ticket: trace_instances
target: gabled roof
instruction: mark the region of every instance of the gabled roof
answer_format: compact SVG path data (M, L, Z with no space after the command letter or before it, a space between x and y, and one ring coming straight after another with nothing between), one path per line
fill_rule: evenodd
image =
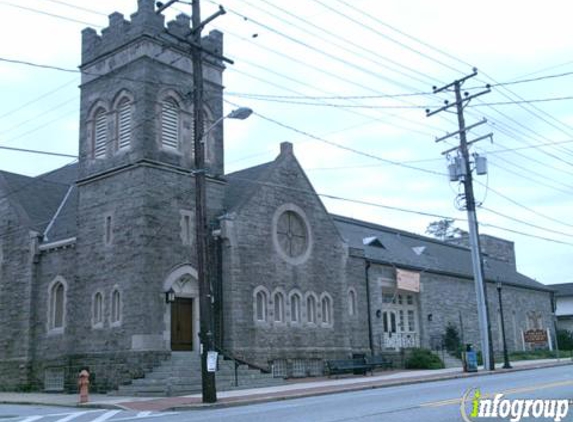
M77 164L73 164L36 177L25 176L4 171L0 171L0 176L5 182L6 192L1 195L7 198L24 212L24 216L28 221L28 227L42 234L52 220L67 194L71 185L75 182L77 173ZM75 221L76 207L64 206L59 214L61 221L54 221L52 229L59 224L59 232L68 234L75 231L75 224L69 224Z
M469 249L405 231L337 215L333 215L333 219L341 234L351 247L364 250L365 258L377 262L425 271L445 273L464 277L473 278L471 255ZM498 260L493 257L484 255L484 270L486 280L497 281L498 277L504 283L541 290L552 290L546 286L517 272L512 265L504 261ZM375 237L383 244L384 248L365 245L363 240L370 237Z
M225 175L228 182L225 192L224 205L227 213L238 211L260 188L259 181L264 181L264 177L273 167L276 161L266 163Z
M555 284L548 286L550 288L556 291L555 297L573 296L573 282L569 283L565 283Z

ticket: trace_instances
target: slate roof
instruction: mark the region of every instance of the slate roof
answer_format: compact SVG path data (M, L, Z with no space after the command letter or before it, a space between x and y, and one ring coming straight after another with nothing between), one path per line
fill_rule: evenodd
M573 296L573 282L571 283L567 283L555 284L548 286L551 288L556 291L555 297Z
M473 277L471 254L468 248L450 244L431 238L392 228L341 216L333 215L333 219L342 236L348 243L350 247L363 249L367 259L377 262L421 270L444 273L466 277ZM552 291L548 287L536 281L517 272L512 265L484 254L484 270L486 280L496 281L498 277L505 283L513 285L541 290ZM372 237L376 237L383 246L372 244ZM364 239L367 239L369 244L365 244ZM422 253L417 254L414 248Z
M6 191L3 195L19 206L29 220L29 228L39 232L43 233L50 223L72 184L75 182L77 173L77 164L73 164L36 177L32 177L1 171L0 175L6 183ZM59 225L58 233L62 236L72 237L75 230L75 218L76 208L69 205L60 211L61 220L54 223L52 229ZM57 239L52 236L49 241L59 240L66 237L61 237ZM73 199L71 194L68 199Z
M272 167L275 161L273 161L225 175L228 182L225 193L224 204L226 212L237 212L252 196L260 188L259 184L252 182L263 181L266 174Z

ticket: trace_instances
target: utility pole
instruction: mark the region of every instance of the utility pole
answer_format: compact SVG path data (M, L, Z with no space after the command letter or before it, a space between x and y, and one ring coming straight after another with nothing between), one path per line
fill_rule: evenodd
M428 117L455 106L458 123L458 131L436 139L436 143L454 136L459 135L460 145L443 152L444 155L456 151L457 155L450 167L450 181L462 181L464 186L464 197L468 218L470 243L472 258L472 264L475 283L476 297L481 344L484 367L489 370L495 370L488 308L486 287L484 281L483 261L482 263L475 199L473 189L472 168L470 164L474 164L478 174L485 174L485 158L474 154L475 162L470 161L469 146L486 138L492 138L491 133L468 142L466 134L468 130L485 123L485 119L466 128L463 110L465 105L472 99L490 92L489 85L485 90L470 96L467 91L462 98L461 85L467 80L477 75L478 70L474 69L472 74L439 88L434 87L433 92L436 94L448 90L454 90L456 103L450 103L446 100L444 106L434 111L426 110Z
M200 0L192 0L192 17L191 40L184 39L191 45L191 52L193 76L193 119L194 131L193 140L194 144L195 184L195 214L198 282L199 286L200 326L199 338L200 342L202 390L202 399L204 403L213 403L217 401L215 371L208 371L208 360L209 352L215 352L214 335L213 308L213 295L210 282L211 278L208 258L206 189L205 147L204 132L203 67L203 52L213 55L213 53L204 50L202 46L202 28L217 17L226 12L221 6L218 11L201 23ZM179 0L171 0L164 4L158 3L156 13L160 13Z
M215 373L207 371L207 357L209 351L214 351L213 317L212 310L212 295L210 283L210 276L207 255L207 226L205 150L205 145L203 137L204 124L203 103L203 72L202 59L203 55L201 49L202 42L201 37L202 29L200 13L200 0L192 0L192 34L194 43L198 48L192 48L193 78L193 105L195 170L196 226L197 269L199 281L200 311L200 331L199 335L201 346L202 398L204 403L213 403L217 401Z

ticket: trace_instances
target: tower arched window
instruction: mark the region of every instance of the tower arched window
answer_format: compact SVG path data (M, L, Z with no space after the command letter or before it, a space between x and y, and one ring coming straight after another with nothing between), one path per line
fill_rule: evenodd
M179 117L180 109L178 103L173 98L169 97L162 101L161 116L161 143L164 148L178 149L179 145L179 133L180 115Z
M105 157L108 139L107 138L107 114L106 110L102 107L97 109L94 115L93 145L93 155L96 159Z
M103 295L99 292L98 292L94 295L93 304L93 316L92 314L93 326L95 327L99 326L103 324Z
M121 308L122 310L121 296L120 289L114 288L111 299L111 325L119 325L121 321Z
M267 308L268 294L263 288L259 288L255 293L254 298L254 304L255 322L267 322Z
M123 97L120 101L117 108L118 117L117 124L117 147L119 150L129 148L131 140L132 132L132 101L127 97Z
M323 325L332 325L332 302L330 297L325 295L321 298L321 313L322 321L321 321Z
M280 292L276 292L273 297L274 307L274 321L277 322L284 322L285 320L284 297L284 295Z
M313 295L309 295L307 298L306 303L307 319L307 323L312 324L316 324L317 320L316 301L315 297Z
M66 286L59 276L52 284L49 290L48 317L48 329L51 331L60 331L64 329L65 323L66 290Z
M301 321L301 298L299 294L297 293L293 293L290 297L290 319L292 323L300 323Z
M356 292L352 289L351 288L348 292L348 311L350 316L352 316L356 315Z

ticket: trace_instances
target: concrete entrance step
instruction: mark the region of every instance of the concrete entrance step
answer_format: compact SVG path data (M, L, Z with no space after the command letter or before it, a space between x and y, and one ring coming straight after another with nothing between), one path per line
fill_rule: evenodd
M193 394L201 392L201 367L200 356L196 353L173 352L170 358L163 362L142 378L134 379L130 384L120 386L115 394L125 396L138 396L142 397L153 396L169 396ZM281 378L273 378L272 374L263 372L257 369L252 369L246 365L235 366L235 362L231 360L225 360L220 356L218 362L218 370L216 374L216 381L217 389L221 391L282 385L285 381Z

